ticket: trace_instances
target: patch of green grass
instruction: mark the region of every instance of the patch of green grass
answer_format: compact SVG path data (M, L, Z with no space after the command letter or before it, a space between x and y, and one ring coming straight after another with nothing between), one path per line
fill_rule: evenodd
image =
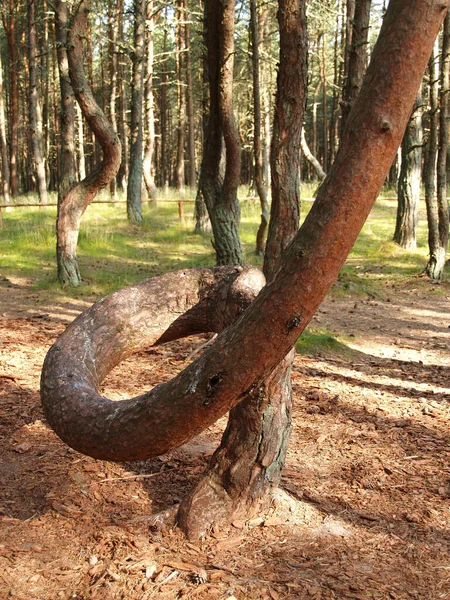
M79 263L84 282L78 289L62 289L56 279L55 250L56 244L55 229L56 207L31 208L15 208L3 213L3 227L0 231L0 273L4 276L22 277L33 282L34 287L56 297L60 295L93 299L140 280L172 270L214 264L215 256L211 241L212 234L194 235L194 203L185 201L184 206L184 222L179 221L178 202L160 202L143 204L144 223L140 228L128 225L125 203L90 205L82 219L78 249ZM423 270L427 259L425 204L420 205L421 217L418 235L418 248L414 251L405 251L392 242L396 212L396 198L379 198L332 291L336 296L368 295L379 298L385 297L388 284L409 280ZM261 266L263 260L255 255L255 239L260 220L260 206L258 200L241 201L241 237L245 263ZM194 191L186 189L182 195L174 190L158 191L158 197L176 200L195 198ZM315 193L316 183L302 189L303 199ZM306 200L302 205L302 219L308 213L312 203ZM238 195L245 199L249 194L248 188L242 187ZM108 198L107 191L101 198Z
M354 351L350 348L342 341L335 337L327 331L322 329L317 329L307 328L298 340L296 344L296 352L303 355L328 357L333 356L347 356Z

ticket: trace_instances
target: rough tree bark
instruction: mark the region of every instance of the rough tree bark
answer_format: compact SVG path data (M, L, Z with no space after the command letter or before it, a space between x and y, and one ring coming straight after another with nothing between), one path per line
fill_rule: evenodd
M41 395L47 420L61 438L78 450L98 458L117 460L143 459L163 453L191 438L252 393L256 400L268 376L284 358L308 323L338 274L376 199L403 135L432 46L447 8L447 2L442 0L391 0L381 30L363 86L353 108L339 152L328 176L318 192L317 199L300 230L286 250L274 278L235 322L223 331L203 355L172 380L134 399L114 402L100 396L98 390L99 382L120 358L133 351L143 326L151 333L150 314L138 321L142 311L134 288L105 299L77 319L56 342L46 357L41 382ZM205 315L209 312L199 304L191 314ZM166 299L165 293L155 300L162 307ZM158 340L173 339L170 330ZM109 319L115 315L117 319L110 326ZM140 300L149 301L148 293ZM117 304L111 307L112 297Z
M250 20L252 60L253 97L254 149L254 178L261 205L261 221L257 232L256 241L256 253L261 256L264 256L266 236L268 227L270 210L267 198L267 189L264 183L263 172L263 159L261 137L261 104L260 71L259 27L258 14L256 0L250 0Z
M29 69L29 100L28 104L29 112L29 118L33 158L36 176L36 180L39 198L40 203L46 204L48 200L47 193L46 170L44 155L43 124L40 97L38 87L37 60L36 4L35 0L29 0L27 9L28 25L28 47Z
M351 109L360 90L367 61L367 50L370 16L371 0L357 0L354 2L350 0L347 4L350 15L350 20L352 31L348 38L346 51L348 52L347 69L344 83L343 94L341 105L342 114L341 129L343 131Z
M419 91L401 146L401 166L398 183L398 203L396 225L393 239L403 248L411 250L416 248L416 239L419 211L419 205L421 189L422 143L422 96Z
M232 98L234 55L234 16L235 0L205 0L206 41L209 84L209 116L199 184L210 218L213 234L213 244L216 254L216 265L242 264L242 251L239 236L240 207L237 194L240 177L240 141L234 120ZM221 165L223 141L225 145L225 174Z
M301 135L307 90L306 33L303 27L303 19L304 2L292 0L281 0L279 3L278 18L280 30L280 67L278 72L273 131L270 157L272 198L277 198L277 202L271 202L270 227L264 261L264 273L271 273L283 250L291 240L293 233L298 227L300 212L300 200L299 195L301 151ZM294 224L286 228L285 223Z
M131 100L130 133L131 138L129 176L127 190L127 215L130 222L135 225L140 225L143 219L142 214L142 178L143 130L142 117L144 49L145 29L145 8L146 0L134 0L133 4L134 20L134 47L132 55L132 81Z
M100 190L107 186L112 178L116 174L120 164L121 148L120 142L110 123L96 102L83 71L83 39L87 23L89 8L89 0L82 0L74 10L72 21L68 33L67 54L71 84L78 103L90 127L103 150L103 159L99 167L92 171L79 183L70 188L60 202L57 223L57 255L58 277L61 283L77 286L81 281L76 252L80 220L85 210Z

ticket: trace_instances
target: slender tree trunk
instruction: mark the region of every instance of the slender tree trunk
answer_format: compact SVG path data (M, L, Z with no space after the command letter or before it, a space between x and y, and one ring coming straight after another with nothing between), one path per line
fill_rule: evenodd
M29 117L33 159L36 176L39 199L41 203L46 204L48 200L47 195L46 170L44 156L42 115L41 111L40 96L38 88L37 75L37 45L36 22L36 4L35 0L29 0L27 13L28 19L28 46L29 68Z
M144 155L143 162L143 173L144 181L148 197L152 199L156 198L156 189L153 172L153 160L155 140L154 94L153 89L154 37L155 17L153 13L154 5L152 1L148 0L146 11L146 59L145 102L146 130Z
M443 266L439 263L434 274L439 274L442 279L448 245L449 235L449 207L447 197L447 174L448 152L448 130L450 78L449 74L450 66L450 13L448 13L444 21L441 57L440 86L439 140L437 166L437 196L439 227L439 242L441 249L440 255L442 259Z
M314 169L315 172L319 179L322 180L327 176L323 169L320 163L310 150L306 140L304 128L302 128L301 137L301 149L305 157L310 163Z
M1 187L3 198L5 203L9 203L10 199L9 197L10 187L10 174L8 158L8 153L6 131L6 123L3 86L3 69L1 55L0 53L0 148L1 170L1 177L2 187Z
M343 99L341 104L342 112L342 128L344 128L350 111L360 90L367 63L367 55L368 39L370 16L371 0L354 0L354 6L349 7L350 14L354 10L354 14L351 24L352 28L351 41L347 48L348 54L348 68L344 85L343 94Z
M216 254L216 265L242 265L242 251L239 236L240 207L237 194L240 177L240 142L233 115L232 94L234 58L234 14L235 0L205 0L206 28L206 42L208 55L209 93L209 110L208 131L203 150L202 170L199 183L207 207L213 230L213 244ZM222 137L225 145L225 174L221 173L222 145Z
M321 70L322 92L322 129L323 151L323 164L325 169L328 170L328 124L327 101L327 69L325 48L326 44L326 35L325 31L322 35L321 60Z
M416 238L418 221L421 186L422 146L422 96L420 91L417 98L402 142L401 151L401 166L398 184L398 204L396 225L394 240L403 248L411 250L416 248Z
M427 153L424 168L424 175L425 197L427 213L428 231L429 259L425 271L430 278L437 280L441 278L445 259L445 253L440 242L439 235L439 214L437 198L437 168L438 146L439 112L438 114L439 95L438 58L438 42L437 40L428 64L429 78L429 133Z
M19 141L19 102L18 79L18 61L16 39L16 6L14 0L9 0L8 8L8 12L4 22L7 36L9 55L10 93L10 109L9 114L10 132L9 136L10 156L10 191L12 196L16 197L19 193L18 157Z
M177 58L176 62L177 66L177 88L178 110L177 147L175 171L175 180L177 191L184 191L185 179L185 168L184 159L186 132L186 94L185 43L185 29L184 22L186 18L186 9L184 0L177 0L177 5L176 44Z
M186 77L187 111L188 133L189 169L189 187L194 190L196 186L196 163L195 140L195 130L194 107L193 86L191 68L191 52L190 48L191 44L190 35L190 26L188 17L186 14L185 31L184 29L185 41L186 65Z
M120 189L126 194L127 190L128 178L129 152L129 131L127 119L128 109L127 89L125 84L126 76L126 67L124 57L124 53L119 53L119 62L118 66L119 70L118 91L119 99L118 97L119 120L118 126L119 130L119 136L122 142L122 161L119 169L117 178ZM124 40L124 20L122 11L120 15L119 30L119 38Z
M67 2L62 0L57 0L55 6L55 26L56 44L60 86L61 105L60 116L61 123L60 162L60 176L58 182L58 212L61 203L76 181L76 168L74 138L75 130L75 102L74 95L70 79L67 54L67 31L69 23L69 15ZM61 270L58 265L58 272Z
M114 131L118 133L116 108L118 84L117 79L118 71L117 48L120 18L123 10L123 1L115 2L110 1L109 6L109 56L110 60L109 69L109 81L110 85L109 94L109 115ZM117 191L117 181L115 177L111 180L110 187L110 192L114 201L118 200Z
M145 30L146 0L134 0L134 49L132 59L132 80L130 130L131 136L129 178L127 190L127 213L129 221L135 225L140 225L143 219L141 198L142 188L143 132L142 113L143 91L143 69Z
M261 90L260 86L259 27L256 0L250 0L250 23L252 55L253 98L254 148L255 182L260 200L261 208L261 219L256 238L256 253L261 256L264 256L265 247L265 243L269 220L269 206L267 198L267 190L263 178L263 165L261 135Z
M208 137L209 109L210 102L209 87L209 76L207 50L205 47L202 61L203 65L202 74L202 124L203 156L203 162L205 159L205 149ZM206 233L211 231L211 224L202 189L202 174L204 167L202 161L202 170L200 174L200 178L195 201L195 226L194 233L199 234ZM204 22L203 36L206 42L206 18Z
M106 187L116 174L120 164L121 152L120 142L110 123L96 102L83 71L83 45L87 24L89 8L89 0L83 0L75 7L71 25L68 32L67 54L69 67L69 74L76 99L90 127L103 150L103 159L98 168L92 171L78 184L71 187L59 204L59 209L57 225L57 254L58 276L61 283L77 286L82 282L78 266L77 253L77 245L79 228L81 217L88 206L100 190Z

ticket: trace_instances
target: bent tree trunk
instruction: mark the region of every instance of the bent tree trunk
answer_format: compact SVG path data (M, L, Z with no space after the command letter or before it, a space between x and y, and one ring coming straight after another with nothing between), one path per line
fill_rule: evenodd
M82 112L95 136L103 149L103 159L100 165L90 173L79 183L73 186L66 192L59 205L57 224L57 256L58 278L61 283L76 286L81 283L77 257L77 246L80 221L84 212L100 190L106 187L117 172L120 164L121 156L121 147L120 142L110 123L95 100L90 87L83 71L83 45L82 41L86 30L89 8L89 0L81 0L74 12L71 25L68 32L67 55L69 67L69 73L74 93Z
M284 253L274 278L235 322L224 330L204 354L173 379L133 399L115 402L98 395L98 384L116 362L139 346L134 336L148 335L149 344L153 342L151 324L147 317L142 321L143 333L137 318L140 314L139 297L133 292L122 291L114 294L114 307L110 296L79 317L58 340L47 355L42 375L41 395L48 422L63 439L78 450L97 458L117 460L143 459L163 453L197 434L251 394L257 397L266 381L286 355L308 323L338 274L376 199L403 135L424 70L447 6L442 0L390 0L381 30L363 86L354 106L335 162L299 232ZM200 304L191 314L197 319L209 313ZM108 324L109 315L119 315L111 328ZM155 294L159 307L167 296ZM170 330L158 340L172 339ZM150 296L146 293L140 298L145 304Z

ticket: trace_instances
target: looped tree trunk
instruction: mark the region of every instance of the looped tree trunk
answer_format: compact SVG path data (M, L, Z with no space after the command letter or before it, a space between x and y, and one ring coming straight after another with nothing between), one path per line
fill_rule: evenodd
M98 391L101 382L113 368L133 352L196 333L219 332L229 326L251 302L264 284L265 278L257 268L222 267L197 269L170 273L123 289L99 301L77 318L52 346L45 360L41 380L41 397L47 421L63 441L78 451L96 458L120 461L139 460L162 454L190 439L229 410L229 405L218 410L213 401L215 390L223 377L219 370L207 378L206 388L200 396L198 405L192 399L198 384L194 378L188 386L177 387L176 378L167 384L158 386L146 394L125 401L115 402L101 396ZM204 414L210 414L205 422Z

